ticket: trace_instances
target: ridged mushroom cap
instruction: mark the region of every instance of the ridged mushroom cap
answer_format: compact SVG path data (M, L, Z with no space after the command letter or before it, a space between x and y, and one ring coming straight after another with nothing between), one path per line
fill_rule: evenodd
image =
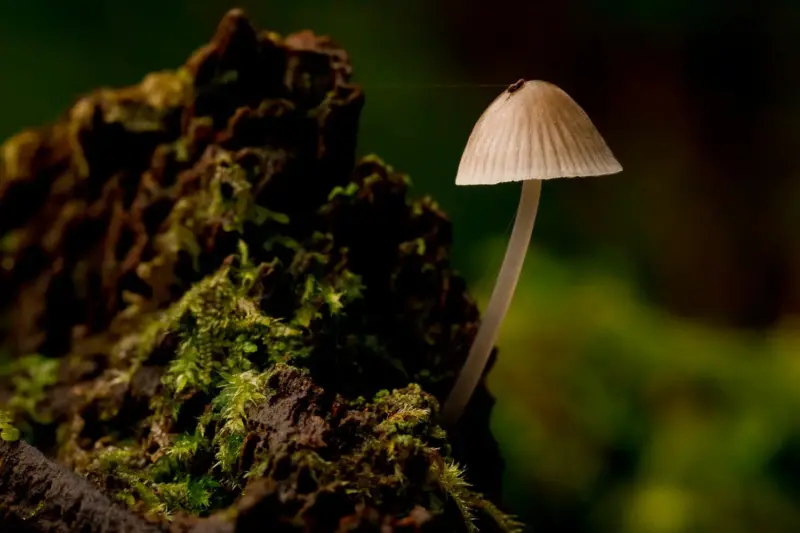
M607 175L619 172L622 168L585 112L565 91L550 83L536 80L530 81L520 80L511 86L493 101L478 120L469 138L461 159L456 179L456 185L487 185L526 180Z

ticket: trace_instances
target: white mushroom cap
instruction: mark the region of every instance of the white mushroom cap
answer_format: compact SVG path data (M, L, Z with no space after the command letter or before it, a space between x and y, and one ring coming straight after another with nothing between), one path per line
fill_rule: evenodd
M477 122L470 136L461 159L456 179L456 185L487 185L525 180L607 175L620 172L622 168L585 112L566 92L549 82L521 80L512 85L492 102Z

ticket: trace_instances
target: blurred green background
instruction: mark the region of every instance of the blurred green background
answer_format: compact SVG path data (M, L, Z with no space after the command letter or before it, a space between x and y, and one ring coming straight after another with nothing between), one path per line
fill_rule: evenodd
M244 6L259 26L283 33L306 28L329 34L348 49L367 96L360 138L360 153L375 152L412 177L418 194L432 193L450 215L456 227L455 261L484 305L500 263L518 197L518 187L456 188L453 183L461 151L476 118L502 88L478 85L511 83L520 77L546 79L563 87L586 109L625 168L623 174L595 179L547 182L525 273L500 339L500 357L488 381L498 400L492 424L507 460L506 495L508 503L535 531L653 533L800 532L800 165L798 161L800 109L800 5L797 0L554 0L549 2L466 0L249 0L235 3L218 0L0 0L0 138L56 118L79 95L101 85L121 86L137 82L148 71L180 65L190 52L210 37L218 19L228 7Z

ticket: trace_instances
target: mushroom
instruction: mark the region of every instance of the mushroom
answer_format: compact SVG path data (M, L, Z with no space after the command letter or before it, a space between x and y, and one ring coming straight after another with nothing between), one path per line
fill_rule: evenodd
M492 185L500 183L523 181L515 223L501 268L487 308L467 358L454 386L442 409L441 420L444 425L453 425L458 419L468 402L484 371L515 290L532 233L541 193L541 180L556 178L606 175L620 172L622 168L583 109L564 91L549 82L519 80L495 99L478 120L469 138L461 159L455 185Z

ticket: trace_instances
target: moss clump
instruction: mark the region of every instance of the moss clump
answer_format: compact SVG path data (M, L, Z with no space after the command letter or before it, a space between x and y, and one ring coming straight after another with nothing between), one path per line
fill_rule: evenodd
M287 527L326 531L417 525L448 530L514 530L518 526L478 493L495 496L502 465L487 426L491 402L484 388L477 394L458 440L447 436L433 423L440 399L450 387L476 329L478 312L449 263L451 224L431 198L409 199L409 180L374 156L355 162L354 147L361 91L350 83L347 55L328 40L306 32L282 39L270 33L256 33L238 10L225 16L214 39L176 72L152 75L132 89L99 91L80 100L63 121L42 132L21 134L4 145L0 177L0 201L28 206L29 216L0 214L0 298L16 311L8 345L19 354L34 350L44 355L16 368L0 386L0 402L7 403L26 438L135 512L178 529L234 523L237 531ZM467 464L471 489L458 464Z
M38 354L32 354L15 359L5 372L10 375L15 393L8 404L15 410L23 412L38 422L43 422L47 420L48 414L38 409L38 405L45 397L45 390L56 383L60 361L46 358Z
M298 524L319 520L313 505L320 498L335 498L345 510L368 504L396 516L405 516L417 507L451 528L473 530L477 518L501 530L514 531L519 525L470 488L450 454L445 432L432 422L439 404L418 385L375 393L370 401L327 392L316 384L312 361L318 357L320 331L347 325L341 320L361 298L359 291L341 291L329 276L321 276L311 291L308 284L295 283L295 314L282 320L263 313L263 300L283 269L277 263L255 267L246 260L249 254L243 244L241 256L229 258L218 272L197 283L177 303L142 324L140 332L119 340L112 367L96 380L70 424L65 424L61 437L77 471L88 476L116 499L153 518L167 518L176 513L200 516L234 504L236 498L253 484L275 483L277 492L288 491L295 495ZM111 428L126 421L103 407L103 393L117 383L128 387L145 376L160 377L139 427L127 437L106 433L106 443L82 446L86 412L101 412ZM350 343L374 344L373 338L349 334ZM354 351L353 367L375 347ZM336 279L353 280L358 277L343 269ZM296 258L310 253L302 246L295 249ZM133 344L140 349L131 351L122 348ZM163 351L171 345L169 357Z

